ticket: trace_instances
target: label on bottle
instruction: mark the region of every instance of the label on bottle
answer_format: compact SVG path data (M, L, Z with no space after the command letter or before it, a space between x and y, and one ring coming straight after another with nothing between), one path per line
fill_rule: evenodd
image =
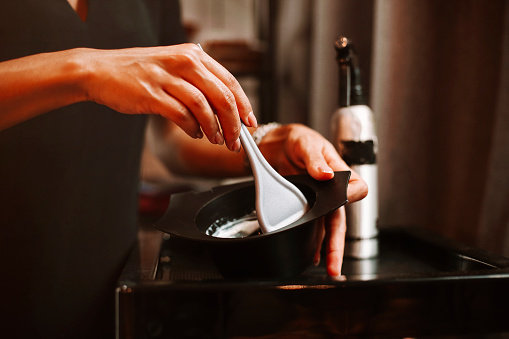
M341 155L346 164L350 166L354 165L371 164L375 164L376 160L375 145L373 140L367 140L365 141L341 141Z

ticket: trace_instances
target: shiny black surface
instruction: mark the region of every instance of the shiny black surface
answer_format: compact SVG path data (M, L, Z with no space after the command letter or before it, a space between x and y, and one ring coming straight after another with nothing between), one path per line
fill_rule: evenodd
M280 337L327 338L340 336L399 337L413 336L482 335L509 331L509 325L505 311L509 302L509 259L460 245L419 229L384 229L380 233L379 242L380 254L377 258L366 260L345 259L342 279L332 279L326 275L324 264L312 267L296 278L278 280L262 279L223 279L208 256L202 249L185 246L170 239L152 242L162 245L153 261L143 258L143 253L136 248L119 282L118 294L118 314L119 334L120 338L226 338L243 336L258 337Z

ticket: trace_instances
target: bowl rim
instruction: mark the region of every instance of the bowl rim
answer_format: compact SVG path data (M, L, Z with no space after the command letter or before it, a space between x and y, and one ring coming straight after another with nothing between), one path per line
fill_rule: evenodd
M196 219L200 211L214 200L218 199L235 190L252 186L254 191L254 180L234 184L215 187L208 191L197 192L193 191L174 194L170 197L169 205L164 215L154 223L154 227L172 236L198 242L213 244L235 244L258 241L275 236L293 229L307 225L347 203L347 189L351 171L337 171L332 179L324 181L319 181L306 174L283 176L297 186L305 186L315 193L315 203L302 217L290 224L274 231L241 238L222 238L209 235L197 228Z

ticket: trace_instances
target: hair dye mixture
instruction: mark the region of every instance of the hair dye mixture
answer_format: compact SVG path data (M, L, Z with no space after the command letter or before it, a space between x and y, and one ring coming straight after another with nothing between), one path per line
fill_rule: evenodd
M249 214L239 218L231 220L226 218L222 218L215 221L205 232L208 235L221 238L241 238L260 233L260 227L257 218L256 211L254 211Z

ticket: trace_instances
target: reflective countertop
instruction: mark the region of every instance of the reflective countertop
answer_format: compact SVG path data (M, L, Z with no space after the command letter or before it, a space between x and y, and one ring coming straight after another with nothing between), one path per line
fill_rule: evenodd
M509 259L451 241L423 229L408 227L383 227L377 240L378 256L366 259L345 258L341 277L336 279L327 276L324 263L310 268L297 277L281 280L226 280L218 273L208 255L199 248L193 248L168 237L149 226L141 226L138 241L119 281L117 291L118 337L154 338L189 337L217 338L250 337L298 337L327 338L339 336L355 337L359 336L382 337L490 335L509 331L505 309L509 303Z

